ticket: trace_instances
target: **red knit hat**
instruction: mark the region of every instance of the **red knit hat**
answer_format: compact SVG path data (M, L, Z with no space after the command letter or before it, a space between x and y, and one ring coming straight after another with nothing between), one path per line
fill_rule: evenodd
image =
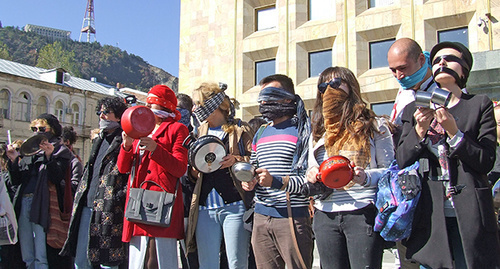
M153 87L152 87L148 93L148 94L152 94L156 96L154 97L147 97L147 103L152 104L156 104L161 106L176 114L176 120L180 120L180 114L177 110L177 99L175 93L168 86L162 85L157 85Z

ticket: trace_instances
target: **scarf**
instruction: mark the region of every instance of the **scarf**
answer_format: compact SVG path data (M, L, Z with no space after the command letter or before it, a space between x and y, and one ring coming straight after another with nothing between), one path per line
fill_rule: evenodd
M355 135L351 134L352 133L340 124L343 113L343 104L348 101L348 94L340 89L334 89L329 86L326 91L323 97L323 110L325 130L325 148L329 157L337 155L341 155L354 162L355 165L363 168L367 167L370 161L370 137L359 135L358 132L363 126L362 122L356 119L350 124ZM359 106L355 106L353 110L366 108Z

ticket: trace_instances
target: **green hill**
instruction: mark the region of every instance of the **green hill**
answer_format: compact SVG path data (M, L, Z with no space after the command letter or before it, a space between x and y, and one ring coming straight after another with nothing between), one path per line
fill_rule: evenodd
M15 27L2 27L0 31L0 58L9 60L28 65L50 69L58 67L62 67L72 75L85 79L96 78L98 82L114 86L119 83L126 87L144 91L157 84L167 84L177 93L178 79L167 72L149 64L140 57L122 50L116 47L108 45L103 46L97 42L89 43L70 40L53 40L32 32L25 32Z

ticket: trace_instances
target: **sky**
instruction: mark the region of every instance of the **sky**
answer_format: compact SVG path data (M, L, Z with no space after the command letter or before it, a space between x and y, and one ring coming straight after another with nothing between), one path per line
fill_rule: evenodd
M160 68L178 77L179 61L179 50L180 0L98 0L94 0L94 15L97 41L102 45L109 45L114 46L140 57L150 64ZM0 6L0 21L3 27L12 26L21 28L28 24L43 26L64 30L71 31L71 39L78 41L79 39L88 0L50 0L46 1L34 0L2 0ZM82 42L87 37L82 36Z

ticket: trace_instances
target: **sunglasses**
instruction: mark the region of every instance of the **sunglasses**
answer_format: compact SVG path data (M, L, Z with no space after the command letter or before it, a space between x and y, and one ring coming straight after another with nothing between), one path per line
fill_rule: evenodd
M43 126L39 127L32 126L34 127L31 127L31 129L33 132L37 132L44 133L46 131L47 127Z
M108 110L103 110L105 111L98 111L97 110L96 115L99 116L102 114L107 115L112 112Z
M334 78L328 82L324 82L318 85L318 90L322 93L324 93L329 85L331 88L338 89L340 86L342 82L341 78Z
M466 68L468 71L469 69L468 65L462 58L452 55L440 55L442 56L437 56L432 63L432 65L435 65L439 63L443 59L447 62L455 62Z

